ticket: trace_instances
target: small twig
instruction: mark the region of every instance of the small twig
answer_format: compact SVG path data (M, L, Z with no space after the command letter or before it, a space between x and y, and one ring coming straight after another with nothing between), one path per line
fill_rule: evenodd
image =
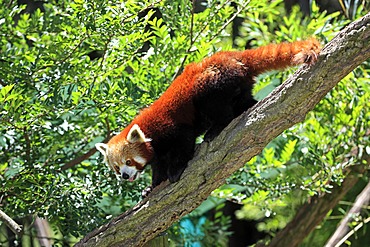
M199 37L207 27L209 24L209 22L206 22L203 26L201 30L199 31L197 35L194 39L194 40L191 41L191 46L190 44L189 50L189 52L192 46ZM220 10L224 8L225 5L232 1L230 0L228 2L227 0L224 4L217 8L217 11L214 12L212 16L209 17L210 20L217 15ZM211 40L214 38L210 39ZM223 30L222 28L221 30ZM248 2L249 4L249 1Z
M193 0L192 3L191 17L190 34L190 43L189 47L186 52L185 56L183 58L181 63L176 72L172 78L172 81L179 75L188 57L188 53L190 52L193 45L199 36L207 26L208 24L209 23L205 23L202 30L199 32L197 36L193 39L193 35L194 29L193 31L194 23L195 0Z
M62 170L66 170L78 164L94 155L97 150L94 146L92 149L91 149L86 153L64 164L61 168ZM105 118L105 122L107 127L107 134L103 142L104 143L108 142L112 137L110 126L109 122L107 118Z
M194 21L195 5L195 0L192 1L191 17L190 32L190 40L192 44L193 42L193 33Z
M365 188L363 190L357 197L353 206L347 214L340 223L339 227L337 229L326 244L325 247L339 246L343 243L353 234L356 229L355 227L352 231L350 231L349 225L354 215L356 215L360 213L362 208L367 206L369 204L370 198L370 181ZM363 226L363 222L356 226L357 227L358 227L362 224Z
M155 5L160 3L163 0L156 0L158 1L149 4L139 11L138 11L134 14L128 15L124 17L121 23L121 24L128 23L132 21L131 17L137 17L139 13L145 12L147 10L154 7Z
M218 35L219 37L220 32L226 28L241 12L241 11L245 9L250 2L250 0L246 2L245 5L244 5L238 9L238 11L226 22L214 36L212 36L211 40L215 39Z
M343 0L338 0L338 2L339 2L344 14L348 19L349 17L349 16L346 8L343 2Z
M67 61L67 59L68 59L74 55L76 51L88 37L87 34L86 36L82 38L79 42L72 50L69 54L68 54L62 59L58 61L53 61L56 63L48 64L47 64L41 67L36 69L37 70L32 71L32 75L40 71L51 67L57 65L59 65Z
M0 211L0 219L18 236L22 234L22 226L17 224L17 223L1 210Z
M356 232L362 227L366 224L370 222L370 217L369 217L367 218L363 221L364 222L359 223L356 227L345 235L335 246L335 247L339 247L342 246L343 243L351 236Z
M107 117L106 116L105 121L107 130L107 134L106 139L110 139L111 137L111 131L109 122Z
M23 129L23 133L26 144L26 158L29 163L31 160L31 144L28 132L27 131L27 127L24 127Z
M172 78L172 81L179 75L188 57L188 53L190 52L192 47L198 38L203 32L205 30L209 23L207 21L203 26L203 27L193 39L193 22L194 12L194 8L193 6L192 14L190 34L191 36L190 40L191 42L188 49L186 53L187 53L182 60L181 64L176 72ZM240 13L240 12L246 8L250 1L251 0L249 0L225 23L215 35L211 37L209 41L211 41L217 37L221 32L221 31L225 29L227 25L229 25ZM226 1L218 10L221 9L230 1ZM210 17L210 19L214 17L218 12L218 11L214 14L214 15Z
M82 161L86 160L92 156L93 155L94 155L97 150L94 146L92 149L91 149L86 153L64 164L61 168L62 170L66 170L76 165L81 163ZM110 140L111 136L112 135L108 135L103 141L105 143Z

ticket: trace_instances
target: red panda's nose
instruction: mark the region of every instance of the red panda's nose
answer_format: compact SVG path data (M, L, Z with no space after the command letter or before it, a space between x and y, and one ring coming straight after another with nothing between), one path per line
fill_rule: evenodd
M127 178L128 180L130 176L126 173L122 173L121 175L123 179L127 180Z

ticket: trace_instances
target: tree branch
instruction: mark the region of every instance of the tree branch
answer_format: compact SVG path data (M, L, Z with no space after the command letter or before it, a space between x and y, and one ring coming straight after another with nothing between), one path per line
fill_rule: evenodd
M66 170L76 165L81 163L82 161L86 160L92 156L93 155L94 155L97 150L94 146L92 149L91 149L86 153L80 156L79 156L72 160L64 164L61 168L62 170ZM107 133L106 138L101 142L106 143L112 138L112 134L111 132L109 123L108 119L105 119L105 120L107 127Z
M76 246L141 246L167 228L175 221L193 210L217 188L224 183L226 178L243 166L246 162L259 153L274 138L291 126L303 120L308 112L345 76L361 63L370 57L370 13L359 20L351 24L343 30L330 42L326 45L319 56L317 63L310 67L304 66L282 85L274 90L268 97L258 103L251 109L236 119L217 137L211 142L202 144L182 176L179 182L172 184L164 183L154 189L150 196L136 205L133 209L127 211L116 218L85 236Z
M4 212L1 209L0 212L0 218L14 233L14 234L18 235L18 236L22 234L22 226L19 225Z
M337 184L333 184L333 188L331 189L331 193L328 193L312 197L309 202L305 203L299 210L292 221L282 230L277 234L267 246L270 247L276 247L285 246L294 247L299 246L308 235L314 230L317 225L321 223L330 210L334 208L338 203L355 185L359 179L359 174L364 172L366 168L363 164L347 169L347 176L340 186ZM257 247L262 247L266 244L258 244Z
M370 156L363 152L363 156L359 157L360 160L356 166L347 167L343 173L347 174L346 177L340 186L337 184L333 184L333 187L330 192L322 195L318 195L313 197L300 208L292 221L287 224L285 228L278 233L267 246L272 247L286 246L293 247L299 246L303 241L327 215L351 189L355 186L358 181L360 176L368 169L370 169ZM358 148L351 151L354 156L358 156L359 151ZM260 247L265 246L265 244L259 244L255 247ZM332 246L334 245L326 245L326 247ZM366 135L370 135L369 131Z
M82 161L86 160L92 156L93 155L94 155L97 150L95 147L93 147L86 153L80 156L79 156L72 160L64 164L61 168L62 170L66 170L76 165L81 163ZM109 141L111 137L110 135L103 140L104 144L105 143Z
M363 207L369 205L370 199L370 181L365 188L363 190L357 197L355 202L353 206L342 221L337 229L325 246L327 247L336 246L341 246L342 243L348 238L345 238L346 234L350 231L349 223L350 224L354 217L360 213Z

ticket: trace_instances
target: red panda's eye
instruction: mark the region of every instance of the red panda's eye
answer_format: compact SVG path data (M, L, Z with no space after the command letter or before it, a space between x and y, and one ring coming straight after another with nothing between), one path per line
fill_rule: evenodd
M129 166L131 165L131 160L126 160L126 165Z

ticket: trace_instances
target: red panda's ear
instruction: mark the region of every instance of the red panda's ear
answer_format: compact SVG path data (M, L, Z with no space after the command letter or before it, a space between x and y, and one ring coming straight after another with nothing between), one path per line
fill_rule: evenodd
M145 135L137 124L134 124L131 128L129 132L128 133L127 137L127 141L131 143L142 143L147 142L152 140L150 139L145 137Z
M108 145L104 143L96 143L95 146L98 151L100 151L105 158L107 157L107 153Z

